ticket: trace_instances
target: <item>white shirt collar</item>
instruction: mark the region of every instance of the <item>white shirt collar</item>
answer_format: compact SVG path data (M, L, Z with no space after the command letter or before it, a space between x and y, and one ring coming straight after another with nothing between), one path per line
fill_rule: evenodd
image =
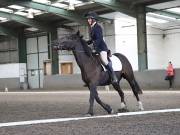
M96 23L95 21L91 26L91 29Z

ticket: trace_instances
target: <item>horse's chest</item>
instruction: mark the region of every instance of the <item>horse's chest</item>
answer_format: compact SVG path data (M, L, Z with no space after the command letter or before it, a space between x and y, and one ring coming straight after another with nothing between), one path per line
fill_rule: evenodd
M92 70L94 71L90 71L88 72L89 71L83 72L82 73L82 77L83 81L88 82L95 80L96 80L100 77L101 71L101 69L97 69L99 68Z

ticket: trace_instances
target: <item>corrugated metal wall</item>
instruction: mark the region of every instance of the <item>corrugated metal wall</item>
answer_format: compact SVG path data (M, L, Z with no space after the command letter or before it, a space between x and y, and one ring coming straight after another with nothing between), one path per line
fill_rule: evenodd
M6 38L1 39L0 42L0 64L9 63L18 63L19 61L18 56L19 58L18 53L18 40L15 38L6 37Z
M27 61L28 79L29 86L31 89L38 88L43 88L44 69L44 67L43 62L48 59L48 40L47 36L38 36L40 37L27 38L26 42L27 50Z

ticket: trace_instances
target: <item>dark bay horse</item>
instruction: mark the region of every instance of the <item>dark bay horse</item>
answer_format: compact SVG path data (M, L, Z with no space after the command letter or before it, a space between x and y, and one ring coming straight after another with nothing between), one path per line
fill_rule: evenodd
M90 95L89 102L90 104L88 112L89 115L93 115L93 111L94 99L110 114L114 112L113 111L112 109L109 105L105 103L99 98L97 90L97 86L103 86L111 84L111 79L108 73L109 72L104 71L101 65L97 56L92 55L92 51L91 50L88 46L85 40L81 37L79 33L75 34L68 35L52 42L52 45L54 49L61 50L71 50L73 53L75 57L77 63L80 68L82 77L82 79L86 84L88 87L90 91ZM138 106L139 110L144 110L143 107L142 103L139 98L138 94L139 94L143 93L135 79L131 64L125 56L119 53L112 54L116 56L117 56L120 60L122 64L122 69L121 71L117 71L115 72L118 79L118 85L116 84L112 84L115 90L117 91L121 98L121 109L126 109L126 105L124 99L124 94L121 88L120 87L119 83L122 78L126 79L130 85L135 96L138 102Z

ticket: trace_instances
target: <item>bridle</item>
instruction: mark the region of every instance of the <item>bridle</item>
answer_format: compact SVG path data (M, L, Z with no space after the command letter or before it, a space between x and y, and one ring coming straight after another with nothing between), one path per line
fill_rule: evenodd
M58 45L54 46L50 46L52 47L57 50L59 51L63 51L62 46L61 45ZM83 50L72 50L70 51L81 53L85 53L85 51ZM58 47L56 48L53 47ZM69 51L68 49L67 51Z

